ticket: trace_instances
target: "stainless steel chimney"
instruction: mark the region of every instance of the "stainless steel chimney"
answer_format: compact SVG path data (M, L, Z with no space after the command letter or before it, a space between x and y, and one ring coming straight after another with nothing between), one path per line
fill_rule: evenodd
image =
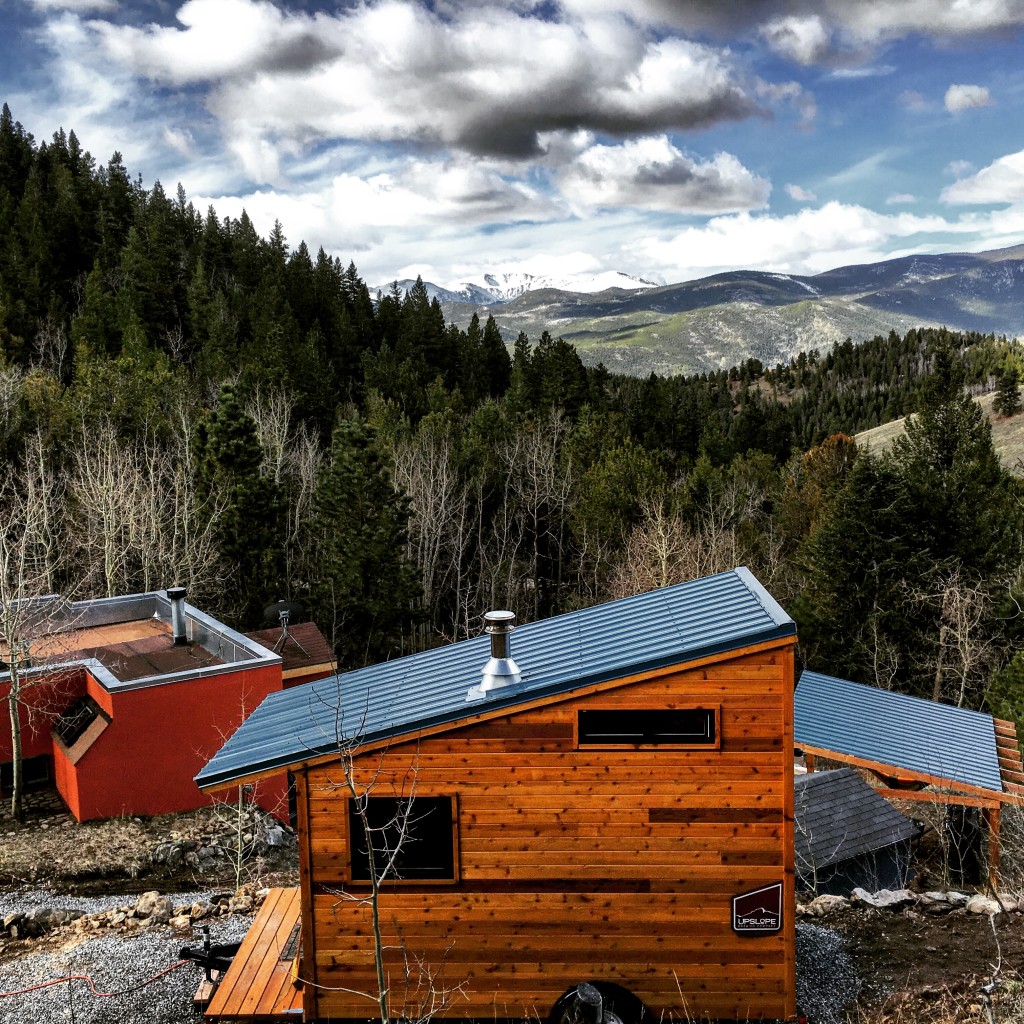
M186 588L178 586L167 589L166 593L171 607L171 619L174 646L182 646L188 644L185 614L185 604Z
M515 612L499 610L487 612L484 616L484 631L490 635L491 657L482 670L482 680L479 689L485 693L501 687L515 685L522 681L520 670L510 655L509 644L509 637L515 626Z

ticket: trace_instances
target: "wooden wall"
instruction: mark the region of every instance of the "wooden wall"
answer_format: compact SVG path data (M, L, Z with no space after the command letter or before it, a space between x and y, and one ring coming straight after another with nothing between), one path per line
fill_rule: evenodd
M457 795L460 881L453 884L404 883L389 887L380 900L393 1013L414 1013L430 985L420 984L419 964L433 980L433 991L462 986L443 1015L463 1017L543 1017L565 989L583 980L608 979L630 988L656 1013L675 1017L784 1018L794 1013L792 738L793 638L529 705L522 709L356 757L356 782L380 794ZM369 998L328 988L375 993L372 933L365 887L347 882L347 788L338 763L311 767L299 776L300 827L310 836L301 861L304 913L303 974L325 988L306 987L306 1018L367 1018L375 1011ZM720 749L575 749L574 724L579 707L664 708L720 704ZM731 930L731 897L779 881L784 881L783 930L774 936L738 936Z

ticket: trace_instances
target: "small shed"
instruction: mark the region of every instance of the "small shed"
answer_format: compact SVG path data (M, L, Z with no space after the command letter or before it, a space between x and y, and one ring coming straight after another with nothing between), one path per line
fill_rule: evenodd
M873 891L904 887L908 880L910 843L920 831L915 824L887 801L852 767L796 775L795 782L795 865L798 891L846 896L857 886Z
M994 884L998 873L1001 806L1024 800L1024 770L1014 724L984 713L944 704L805 670L801 675L794 699L795 742L806 753L808 770L812 770L817 755L869 771L882 783L877 792L889 799L935 803L980 810L989 827L989 870Z
M622 986L640 998L654 1017L789 1018L795 1013L792 697L795 625L749 571L743 568L518 627L505 650L509 613L489 613L491 634L283 691L265 700L200 773L196 781L207 791L290 770L296 782L300 857L300 942L293 964L305 1021L373 1016L381 987L375 964L374 930L379 928L382 969L394 1016L418 1016L426 999L435 1017L496 1020L544 1017L560 997L583 981ZM292 1008L254 955L236 958L209 1015L223 1020L286 1019ZM269 909L254 921L262 949L289 949L282 921ZM374 878L381 883L375 916Z

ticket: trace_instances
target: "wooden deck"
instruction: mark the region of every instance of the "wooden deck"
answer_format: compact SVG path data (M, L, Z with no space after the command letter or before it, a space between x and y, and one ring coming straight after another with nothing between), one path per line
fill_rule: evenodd
M297 932L300 910L299 890L295 888L271 890L255 918L238 952L213 996L204 1016L212 1020L285 1021L302 1020L302 988L295 983L294 966L297 961Z

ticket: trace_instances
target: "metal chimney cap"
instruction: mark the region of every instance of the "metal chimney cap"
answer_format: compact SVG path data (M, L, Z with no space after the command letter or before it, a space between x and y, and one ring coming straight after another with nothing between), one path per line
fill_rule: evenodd
M516 612L507 610L495 610L484 613L484 631L488 633L504 633L511 632L515 627Z
M166 588L166 593L169 600L173 601L183 599L186 595L187 591L185 587L179 585Z

